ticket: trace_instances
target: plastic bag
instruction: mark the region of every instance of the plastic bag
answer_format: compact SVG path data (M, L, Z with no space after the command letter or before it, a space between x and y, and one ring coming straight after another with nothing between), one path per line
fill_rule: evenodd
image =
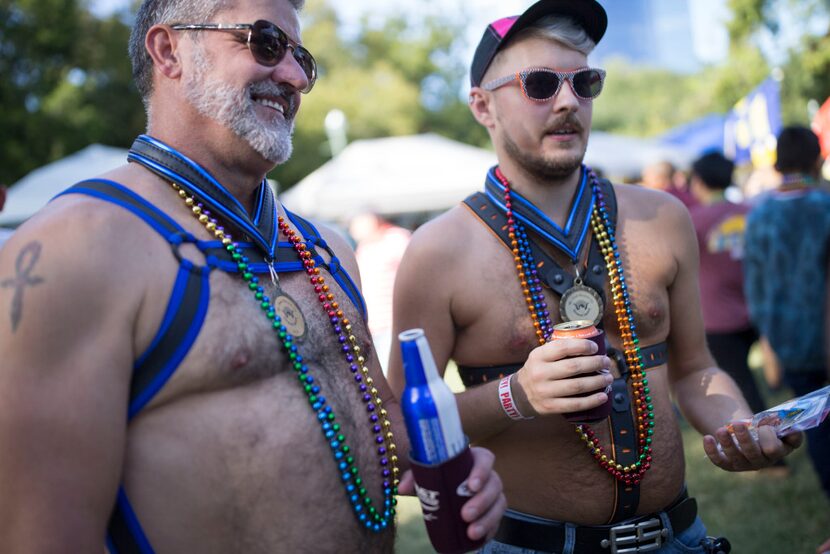
M757 439L757 428L762 425L768 425L774 428L777 436L781 437L788 434L813 428L821 424L830 411L830 385L803 396L795 398L754 415L749 422L751 431Z

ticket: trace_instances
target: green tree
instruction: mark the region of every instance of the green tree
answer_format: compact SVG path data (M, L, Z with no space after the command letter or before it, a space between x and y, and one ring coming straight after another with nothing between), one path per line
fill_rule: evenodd
M728 91L731 85L757 84L770 73L768 65L759 61L760 55L750 51L757 50L756 42L759 33L767 33L776 41L780 41L782 30L781 17L785 11L793 21L802 22L803 33L797 46L788 52L780 68L783 72L782 91L782 117L785 123L808 123L807 101L811 99L823 102L830 93L830 27L815 35L809 32L809 22L827 20L830 13L830 0L730 0L728 4L734 16L728 26L732 47L727 71L722 73L718 86ZM736 77L735 73L742 74L744 78Z
M437 132L458 140L482 145L487 136L474 121L458 92L466 72L466 65L457 55L464 29L463 17L457 20L427 17L414 21L401 15L392 16L379 24L364 18L352 36L344 38L342 24L327 0L309 0L304 11L304 44L314 53L320 68L320 78L312 93L304 98L296 128L294 154L288 163L275 169L271 174L285 190L329 159L331 153L324 127L325 115L334 108L346 114L348 138L352 140L427 132Z
M0 101L3 107L3 120L0 126L0 139L4 147L0 153L0 182L12 183L33 169L96 142L124 146L143 128L143 109L131 82L129 62L125 54L129 27L116 17L101 20L91 15L80 0L4 0L0 6L0 76Z

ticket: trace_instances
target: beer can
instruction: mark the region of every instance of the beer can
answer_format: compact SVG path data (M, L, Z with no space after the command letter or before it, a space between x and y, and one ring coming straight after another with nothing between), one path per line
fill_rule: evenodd
M598 349L595 355L606 355L605 337L603 331L595 327L591 321L581 320L575 320L554 325L551 340L566 339L585 339L590 340L596 344ZM573 423L594 423L610 416L612 405L611 391L613 386L609 385L603 390L608 397L606 403L591 409L563 414L567 420ZM597 391L582 393L575 396L589 396Z
M425 335L422 329L413 329L399 333L399 337L406 383L401 400L401 407L411 444L410 456L416 461L425 464L437 464L452 458L462 451L466 446L466 439L463 432L457 406L454 395L438 372Z

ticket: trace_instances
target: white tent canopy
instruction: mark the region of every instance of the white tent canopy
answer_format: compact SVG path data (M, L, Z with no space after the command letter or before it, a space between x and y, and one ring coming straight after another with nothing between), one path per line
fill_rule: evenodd
M103 173L126 163L127 150L97 144L93 144L69 156L34 170L9 188L7 201L3 210L0 214L0 226L15 227L30 217L56 195L77 182Z
M695 158L695 152L678 147L662 144L656 140L639 138L596 131L591 131L585 158L585 163L594 168L602 171L605 176L616 182L622 179L633 180L639 180L643 167L658 162L667 161L680 168L688 168Z
M486 171L498 162L493 152L454 141L435 134L418 135L361 140L351 143L335 158L323 165L281 196L281 200L288 208L306 216L344 223L357 212L368 209L384 214L442 211L455 205L472 192L482 190ZM600 170L611 179L638 178L644 165L663 160L669 161L682 168L692 161L692 154L653 141L593 131L590 137L585 159L586 163Z
M387 214L443 210L457 203L470 193L482 188L486 170L497 162L494 153L445 138L435 134L418 135L361 140L350 143L338 156L317 169L279 197L288 208L301 214L326 220L343 222L359 211L368 209Z

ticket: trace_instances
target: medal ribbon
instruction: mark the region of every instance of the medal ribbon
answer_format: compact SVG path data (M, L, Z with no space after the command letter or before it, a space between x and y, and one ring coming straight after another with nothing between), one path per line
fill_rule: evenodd
M590 220L595 200L589 184L584 164L581 169L580 180L565 225L564 230L515 189L511 189L512 212L515 219L536 233L544 240L568 256L575 266L590 229ZM485 193L500 212L507 214L507 209L504 200L505 187L496 176L494 168L489 169L485 183Z
M198 198L215 214L220 215L223 220L251 239L271 261L275 259L278 239L277 220L277 206L273 191L264 178L256 192L257 201L251 217L237 199L203 167L168 145L148 135L140 135L135 140L128 154L128 160L139 164L166 180L174 182L190 194Z

